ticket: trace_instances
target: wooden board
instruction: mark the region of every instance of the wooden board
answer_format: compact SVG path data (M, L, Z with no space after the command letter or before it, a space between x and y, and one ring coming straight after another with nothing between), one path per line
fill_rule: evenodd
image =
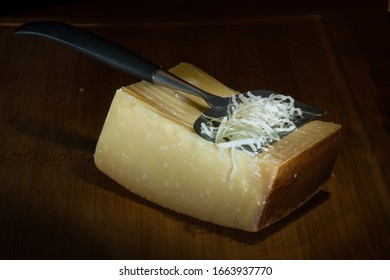
M332 177L325 185L322 191L297 211L280 222L258 233L251 233L225 228L193 219L159 207L127 191L98 171L93 162L94 148L115 90L136 80L52 41L40 38L12 36L12 32L20 23L30 21L2 19L0 26L0 258L11 259L64 259L354 259L388 259L390 255L390 205L388 149L389 137L382 122L384 117L378 109L379 99L369 73L342 18L329 14L323 15L289 16L254 19L209 21L101 23L84 21L78 24L117 42L167 68L184 61L194 64L236 90L269 89L292 95L303 102L327 109L328 113L321 119L342 124L342 144Z

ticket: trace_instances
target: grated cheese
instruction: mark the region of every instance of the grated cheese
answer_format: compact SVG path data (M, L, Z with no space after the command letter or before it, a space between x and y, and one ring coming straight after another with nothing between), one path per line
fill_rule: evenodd
M216 145L220 148L225 148L240 149L252 156L262 151L267 151L271 143L280 139L281 136L290 132L296 129L296 125L294 123L294 119L302 115L301 109L294 107L294 100L292 97L279 94L272 94L268 97L264 97L253 95L250 91L245 94L241 94L232 97L232 103L228 109L228 115L220 118L215 118L207 117L208 121L201 124L202 133L210 137L215 138Z

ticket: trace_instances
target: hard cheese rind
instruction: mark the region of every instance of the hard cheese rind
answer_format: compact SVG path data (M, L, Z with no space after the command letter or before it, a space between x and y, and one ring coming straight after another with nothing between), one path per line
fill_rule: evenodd
M192 130L192 124L206 106L203 102L181 93L155 86L145 82L141 82L121 89L116 92L96 147L95 162L99 169L127 189L147 199L172 210L203 220L229 227L250 231L257 231L287 215L315 194L330 175L337 153L339 143L340 125L318 121L309 122L273 145L273 148L254 157L249 156L239 150L234 154L237 170L231 178L233 166L231 149L219 149L216 145L201 138ZM181 64L171 70L177 75L205 89L223 95L232 95L235 91L226 87L202 71L189 64Z

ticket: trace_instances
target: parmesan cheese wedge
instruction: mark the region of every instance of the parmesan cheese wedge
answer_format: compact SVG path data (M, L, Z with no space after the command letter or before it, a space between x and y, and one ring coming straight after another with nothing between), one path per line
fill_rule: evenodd
M200 99L181 92L157 86L143 81L117 90L98 141L94 158L97 168L128 190L162 206L186 215L223 226L255 232L279 220L299 207L319 191L331 174L339 146L341 125L316 120L309 122L276 142L266 151L254 156L250 156L242 151L236 150L233 155L231 149L221 149L215 144L205 140L194 132L192 126L194 122L206 108L206 104ZM170 70L174 74L207 91L224 96L229 96L237 92L225 86L201 70L187 63L182 63ZM230 177L234 168L234 176Z

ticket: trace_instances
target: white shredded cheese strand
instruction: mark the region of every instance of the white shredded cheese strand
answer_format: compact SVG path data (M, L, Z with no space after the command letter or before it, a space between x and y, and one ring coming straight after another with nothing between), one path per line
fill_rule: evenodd
M294 107L294 100L292 97L279 94L272 94L268 97L263 97L254 95L250 92L232 97L232 103L228 111L228 115L220 118L210 118L206 116L209 119L207 123L201 123L202 132L208 136L214 138L218 147L246 150L251 155L267 150L271 143L280 139L280 134L286 134L296 129L296 126L293 121L297 117L301 116L303 112L298 108Z
M235 176L237 172L238 166L236 156L236 149L233 147L231 150L231 155L232 169L230 173L229 180L229 184L231 190L233 187L233 181Z

